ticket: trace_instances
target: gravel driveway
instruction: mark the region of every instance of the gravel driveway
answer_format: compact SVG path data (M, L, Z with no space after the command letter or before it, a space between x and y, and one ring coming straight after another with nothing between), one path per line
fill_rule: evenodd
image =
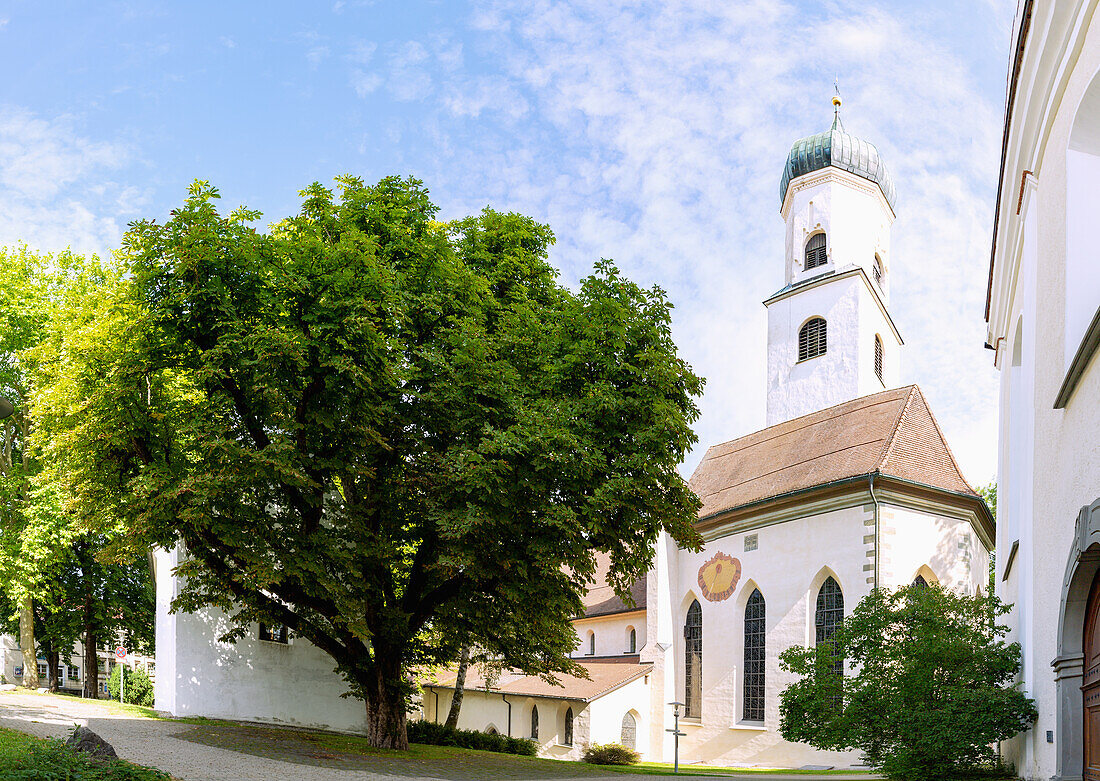
M502 756L498 763L492 755L471 755L477 764L426 762L379 756L336 754L310 740L310 733L221 724L200 725L116 714L99 702L68 697L7 692L0 694L0 726L44 737L63 737L77 724L86 725L112 744L121 758L162 769L182 781L352 781L411 781L416 778L449 781L487 781L491 779L558 779L562 781L624 781L631 779L672 779L678 776L604 775L594 768L566 763L540 763L529 771L517 768L514 760ZM756 777L770 781L868 781L871 776L864 774L848 776L768 775Z

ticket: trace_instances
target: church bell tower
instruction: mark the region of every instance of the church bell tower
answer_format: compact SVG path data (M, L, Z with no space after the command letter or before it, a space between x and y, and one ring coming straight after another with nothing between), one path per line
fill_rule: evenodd
M763 302L768 311L767 422L769 426L868 394L897 386L900 347L904 344L888 312L890 284L890 232L894 217L895 189L876 147L845 132L839 115L840 97L834 97L834 119L830 130L795 141L787 159L780 186L781 214L785 222L784 287Z

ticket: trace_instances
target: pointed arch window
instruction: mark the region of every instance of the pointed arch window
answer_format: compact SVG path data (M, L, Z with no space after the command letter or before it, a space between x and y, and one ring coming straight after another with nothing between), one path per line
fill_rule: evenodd
M537 706L532 706L531 717L531 727L530 738L537 740L539 737L539 716Z
M698 600L694 600L688 610L684 627L685 651L685 718L701 718L702 651L702 624L701 607Z
M635 653L637 649L636 631L634 627L629 627L627 641L627 653Z
M874 344L874 364L876 376L884 385L883 374L883 359L884 355L883 344L880 336L876 334Z
M880 257L876 254L872 269L875 282L879 285L880 290L882 286L883 268Z
M806 244L805 251L805 269L807 270L826 265L828 261L826 245L826 233L816 233L809 238Z
M827 350L827 324L824 318L814 317L806 322L799 331L798 361L804 361L825 354Z
M929 585L925 578L921 575L917 575L913 582L913 586L923 589L927 589Z
M565 714L565 724L563 744L569 746L573 746L573 727L574 715L571 707L568 707Z
M825 581L818 592L815 615L815 641L817 645L831 641L839 624L843 618L844 610L843 595L839 585L831 575ZM843 660L837 659L834 666L834 673L841 676L843 672Z
M764 721L765 663L765 601L759 589L754 589L746 604L744 623L744 668L743 691L743 721Z
M593 631L589 631L587 635L587 646L586 655L595 655L595 637Z
M637 727L636 720L631 712L627 712L623 718L621 726L621 738L620 743L624 746L631 749L636 749L636 737Z

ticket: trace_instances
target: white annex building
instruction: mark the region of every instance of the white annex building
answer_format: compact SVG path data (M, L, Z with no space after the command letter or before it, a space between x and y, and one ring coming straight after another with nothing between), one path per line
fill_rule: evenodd
M1021 0L1017 13L1008 81L1004 135L987 304L988 343L1001 376L998 491L997 591L1015 610L1006 618L1023 650L1021 681L1024 691L1035 700L1039 715L1032 729L1002 744L1002 752L1024 779L1068 781L1100 778L1100 437L1100 371L1095 354L1100 343L1100 265L1097 261L1097 229L1100 212L1100 20L1095 3L1081 0Z
M703 503L696 526L707 543L700 553L682 551L668 538L659 543L652 571L634 587L634 606L622 603L600 579L589 592L585 615L575 620L579 656L591 679L566 678L559 688L532 677L505 674L490 687L475 670L468 675L459 726L536 738L547 756L578 757L585 743L623 742L653 761L672 760L672 701L685 702L681 761L783 767L820 764L844 767L860 762L858 753L831 753L784 741L778 733L780 691L791 679L779 669L778 655L788 647L827 640L836 621L876 586L895 587L922 579L973 594L985 588L995 527L987 507L962 477L919 387L897 387L902 339L890 316L890 235L896 193L876 147L845 132L837 116L830 130L795 142L783 173L779 195L786 233L782 288L768 298L767 429L709 448L690 481ZM452 672L425 686L422 718L444 721L456 678Z
M768 312L767 427L759 432L709 448L690 481L703 504L696 524L706 543L699 553L681 550L667 537L659 541L650 573L632 587L633 604L623 603L599 577L587 594L585 614L575 620L578 656L590 679L564 678L561 686L507 672L488 684L474 667L469 671L459 726L537 739L545 756L574 759L587 743L621 742L633 746L648 760L672 761L672 701L683 701L681 755L684 762L789 767L815 763L845 767L860 762L859 754L822 752L783 740L778 733L778 694L790 680L779 668L778 655L789 646L814 644L829 638L837 621L876 586L894 587L922 580L974 594L986 584L995 528L988 509L963 478L919 388L897 385L902 339L888 312L895 189L875 146L845 133L838 116L829 130L795 142L783 172L779 198L786 231L782 287L764 302ZM277 637L261 626L234 647L218 643L220 614L170 615L167 608L176 590L174 551L157 554L157 708L178 715L196 715L365 730L362 704L338 697L343 688L326 655L300 638ZM419 718L444 721L453 691L453 673L425 682Z

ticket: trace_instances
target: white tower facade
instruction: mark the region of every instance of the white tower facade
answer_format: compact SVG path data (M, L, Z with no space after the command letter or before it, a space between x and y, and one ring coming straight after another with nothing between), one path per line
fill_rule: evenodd
M764 302L768 312L767 425L772 425L898 385L900 349L903 341L889 314L890 262L890 232L894 217L894 187L875 147L844 132L837 114L831 130L797 141L791 149L781 185L781 214L785 222L784 287Z

